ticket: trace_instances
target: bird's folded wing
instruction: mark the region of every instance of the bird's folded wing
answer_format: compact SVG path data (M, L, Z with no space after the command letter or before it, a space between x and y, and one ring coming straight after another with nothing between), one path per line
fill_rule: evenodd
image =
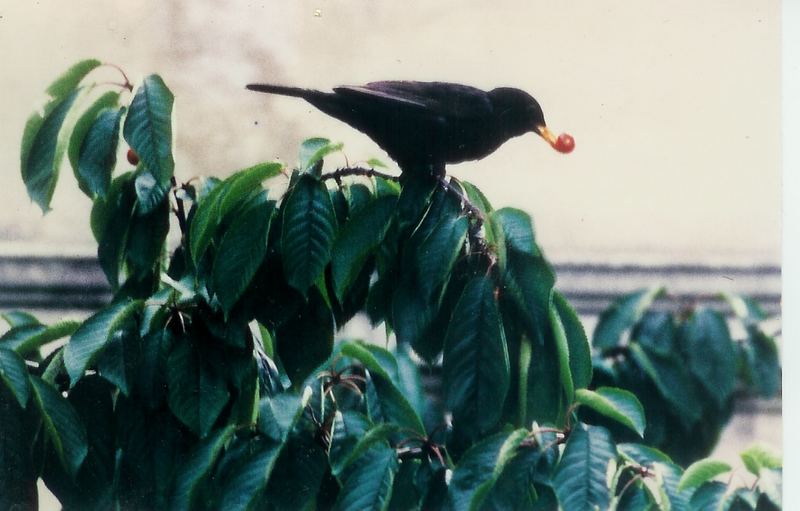
M364 86L344 86L333 89L337 94L381 101L398 106L406 107L412 110L419 109L419 113L451 119L462 119L477 118L491 114L492 108L491 104L486 93L478 89L463 85L439 82L381 81L368 83Z

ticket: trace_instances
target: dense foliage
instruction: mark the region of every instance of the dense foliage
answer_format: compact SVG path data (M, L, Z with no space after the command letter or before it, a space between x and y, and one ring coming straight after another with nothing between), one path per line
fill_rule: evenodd
M589 344L575 311L554 287L555 277L537 244L529 216L510 208L494 209L476 187L450 179L450 192L423 178L400 181L369 168L343 168L323 174L323 158L341 148L321 138L304 142L295 170L264 162L222 179L176 180L172 152L172 95L158 75L147 76L135 90L122 74L132 99L87 81L100 62L91 60L74 65L48 89L49 101L27 123L22 144L22 175L32 199L47 211L65 153L81 188L93 201L91 226L98 243L98 260L115 294L112 302L82 323L67 321L45 326L26 312L4 313L9 328L0 341L0 507L36 508L36 479L41 478L67 509L556 509L774 509L780 505L780 459L755 446L743 455L743 463L759 480L751 488L711 481L730 467L707 459L685 471L665 454L641 443L615 441L608 428L579 419L586 408L629 429L639 442L647 427L641 403L631 392L607 386L588 390L593 375ZM395 350L355 340L335 340L336 332L359 312L393 335ZM441 365L441 403L424 394L421 383L426 361ZM117 162L121 137L132 150L135 168ZM458 194L465 195L478 209L465 211Z
M722 429L731 417L736 395L748 394L769 398L779 393L781 373L776 342L760 324L768 318L755 301L734 295L724 295L735 317L732 325L741 332L733 335L723 314L715 309L687 307L674 313L668 300L653 304L664 292L663 288L652 288L624 296L601 314L592 341L595 352L592 386L616 386L633 392L642 403L647 419L647 428L644 438L646 444L661 449L683 466L708 455L716 444ZM608 422L617 440L632 440L628 432Z

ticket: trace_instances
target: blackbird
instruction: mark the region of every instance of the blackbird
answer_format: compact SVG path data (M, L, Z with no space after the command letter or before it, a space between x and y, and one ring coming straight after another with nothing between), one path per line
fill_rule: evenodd
M360 86L342 86L333 88L333 92L268 84L249 84L246 88L255 91L302 98L323 112L350 125L370 137L397 162L403 172L418 172L424 170L443 177L446 164L480 159L490 154L509 139L531 131L539 135L559 152L570 152L574 146L573 138L565 133L557 137L547 128L541 106L531 95L519 89L506 87L496 88L488 92L469 86L445 82L379 81Z

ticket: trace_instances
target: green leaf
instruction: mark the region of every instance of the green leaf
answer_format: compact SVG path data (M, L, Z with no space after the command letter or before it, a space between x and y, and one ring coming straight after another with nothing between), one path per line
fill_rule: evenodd
M35 325L39 325L41 324L37 318L31 314L27 312L15 310L16 311L8 311L0 313L0 317L4 319L12 329L20 326Z
M84 115L78 122L70 140L69 155L80 189L91 198L96 196L105 197L111 182L111 178L116 162L116 155L119 138L120 125L124 109L106 108L99 111L94 110L99 106L116 104L118 95L114 93L110 93L100 98ZM90 120L89 115L93 116Z
M78 415L70 403L54 388L36 376L31 376L30 381L32 385L33 395L42 418L47 436L65 470L71 475L75 475L86 457L88 452L88 445L86 431Z
M387 509L390 502L394 478L398 468L397 458L394 450L387 445L378 445L366 452L350 467L336 503L334 509L338 511L381 511Z
M301 416L311 397L311 389L307 386L302 396L286 393L264 398L260 401L259 409L258 428L260 432L278 443L284 443Z
M674 463L667 461L657 461L652 464L653 470L658 474L656 478L661 480L661 485L664 493L669 501L671 511L689 511L690 508L691 490L679 489L679 484L683 471L679 466Z
M731 470L731 466L727 463L721 461L710 459L702 459L689 466L681 477L678 486L678 491L689 488L696 488L708 481Z
M607 509L610 499L609 490L606 484L606 473L610 461L615 458L615 449L608 431L603 428L578 424L571 432L554 477L553 484L561 509L573 511L593 511L597 509Z
M430 204L431 198L438 187L438 183L433 179L409 179L403 186L398 199L397 208L397 223L399 232L404 232L418 224L422 216L427 210Z
M210 473L225 444L229 441L235 431L235 425L228 425L226 428L219 430L196 446L177 471L175 478L175 488L171 496L169 508L173 510L184 510L197 509L196 499L202 489L202 485Z
M643 466L647 466L656 462L671 462L669 456L659 450L652 447L634 443L622 443L617 445L617 449L621 456Z
M301 146L299 156L299 165L302 172L309 172L325 157L330 154L342 150L343 143L333 144L327 139L323 138L311 138L304 141Z
M338 477L356 461L376 444L383 446L388 446L387 442L391 435L399 431L400 427L396 424L388 423L382 423L366 431L348 453L347 456L342 458L331 464L331 470L333 475Z
M235 471L223 484L220 508L231 511L246 511L253 508L258 500L259 495L266 486L279 455L282 445L271 443L262 439L255 439L252 444L244 459L238 460Z
M712 481L702 486L695 491L691 498L691 511L722 511L726 509L727 495L728 488L726 484L716 481Z
M266 193L260 193L255 200L249 202L246 207L233 221L223 237L214 260L213 273L214 289L226 314L230 311L242 295L260 266L267 252L267 243L271 221L274 213L274 203L267 201Z
M345 295L359 274L367 258L378 246L385 236L395 209L396 197L390 196L384 196L370 202L351 218L340 232L334 244L332 251L331 269L335 295L340 302L344 299Z
M371 168L388 168L388 167L384 162L377 158L371 158L367 160L366 164Z
M383 413L387 419L400 426L411 430L421 435L425 436L425 428L419 416L403 394L395 385L391 377L367 348L358 343L348 342L341 346L340 354L359 360L369 372L380 402Z
M113 180L106 199L95 199L91 214L92 230L98 244L98 260L113 290L118 290L120 283L120 272L125 252L128 234L136 199L133 180L134 174L126 173Z
M782 461L781 457L773 452L770 448L765 445L756 443L750 446L740 454L742 461L749 472L756 476L760 475L762 469L778 469L782 467Z
M575 392L571 370L569 363L570 359L569 347L566 336L566 333L555 305L551 303L549 310L549 316L557 358L559 370L559 379L566 399L571 403L574 399L574 392Z
M731 396L735 386L737 365L735 348L723 316L715 311L704 309L695 313L687 322L683 331L682 344L688 355L688 364L691 371L697 378L701 386L705 388L718 407L722 408Z
M273 509L277 510L302 509L314 509L313 499L318 495L326 469L326 461L325 452L311 435L291 436L281 452L268 483L264 501L270 503ZM330 506L331 502L325 504Z
M649 353L663 357L668 357L674 352L676 344L675 342L676 332L675 324L673 316L671 312L651 311L647 311L640 320L634 327L631 334L631 340L637 342Z
M50 326L36 325L29 325L21 327L15 327L1 337L0 338L0 347L12 350L21 356L26 357L36 352L39 348L48 343L70 335L77 329L80 323L76 321L66 320Z
M680 418L688 428L702 416L702 406L695 385L687 368L676 358L664 359L648 356L640 346L634 343L630 347L634 361L650 379L664 398L679 412Z
M628 427L634 431L641 437L643 437L646 424L643 407L634 394L622 389L607 387L600 387L595 390L579 389L576 393L576 401L580 404L588 407L603 415L612 419Z
M553 291L553 302L564 330L568 347L570 372L572 377L574 388L579 389L589 387L592 377L591 347L581 322L576 312L561 293Z
M609 349L621 345L623 334L638 322L657 297L664 293L663 287L653 287L626 295L618 299L608 308L601 313L594 331L592 345L599 349Z
M331 251L335 237L336 219L330 197L324 184L308 175L302 175L297 182L283 205L283 219L281 243L283 264L287 281L290 285L302 293L306 293L308 289L322 273L331 258Z
M47 94L55 100L60 99L71 93L90 72L102 64L99 60L93 59L87 59L78 62L72 66L58 77L46 90Z
M737 317L745 321L746 324L754 324L767 319L768 316L757 302L751 298L731 293L722 293L723 298L727 302Z
M95 314L84 322L75 332L66 346L64 353L64 363L70 378L71 387L81 378L86 370L96 359L106 346L112 336L127 320L140 311L143 306L143 301L122 300L109 306Z
M321 364L327 360L333 350L334 324L333 315L316 288L312 288L309 292L308 301L294 316L282 324L276 329L275 336L278 355L294 387L298 388L309 375Z
M161 261L164 250L164 245L169 229L169 220L171 209L169 202L165 201L146 214L131 216L125 247L129 269L130 277L145 278L153 273L157 275L161 273L159 264Z
M88 73L101 64L98 60L88 59L77 63L57 78L47 89L48 99L42 110L31 115L26 123L21 145L21 163L22 175L31 199L39 205L45 213L49 210L49 206L58 176L58 172L64 148L59 140L59 133L67 113L78 94L78 85Z
M44 213L48 212L57 181L63 152L59 139L62 126L67 115L78 94L77 90L62 99L54 100L45 107L44 115L34 114L28 121L23 138L21 169L22 177L31 200L38 204Z
M446 192L440 190L435 192L429 209L419 226L411 236L408 242L409 246L405 250L405 271L412 271L415 276L414 283L417 292L421 294L424 300L432 300L435 292L449 280L451 272L465 241L469 220L461 214L460 205Z
M479 508L503 472L505 467L515 455L519 446L529 433L525 430L517 430L510 433L506 432L496 434L482 440L466 451L453 471L449 486L445 508L454 511L475 510Z
M748 336L740 345L743 357L743 370L745 379L760 396L767 398L774 397L780 389L781 383L781 371L778 346L773 338L765 334L757 328L752 326L747 328Z
M143 80L132 101L123 128L123 137L139 157L144 173L138 177L137 181L151 182L152 186L137 186L138 208L143 215L153 210L166 196L174 170L174 162L172 152L172 131L171 120L174 97L159 75L149 75Z
M474 439L490 430L497 424L501 414L510 379L510 368L506 342L500 315L494 295L494 284L489 277L477 277L467 284L455 308L445 339L443 366L443 385L446 390L445 400L448 408L452 411L455 430L461 430L467 438Z
M230 395L223 378L211 369L202 357L199 349L186 338L178 339L168 359L167 366L168 405L177 418L200 437L204 437L208 435L221 412L228 402Z
M4 348L0 348L0 378L14 396L22 408L26 408L30 392L27 368L23 359L17 354L10 350Z

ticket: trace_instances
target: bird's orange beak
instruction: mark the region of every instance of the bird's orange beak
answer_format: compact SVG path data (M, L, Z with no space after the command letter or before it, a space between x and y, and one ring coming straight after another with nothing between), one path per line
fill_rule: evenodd
M552 146L556 151L563 153L569 153L575 148L575 142L573 137L567 133L563 133L557 136L545 126L538 126L537 129L538 134Z

